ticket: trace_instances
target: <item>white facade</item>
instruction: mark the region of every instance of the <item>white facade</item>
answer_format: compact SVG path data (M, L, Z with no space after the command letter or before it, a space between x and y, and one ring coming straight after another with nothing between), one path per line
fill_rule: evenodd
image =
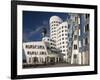
M49 23L50 21L50 38L56 41L56 48L58 48L61 52L61 53L65 55L63 59L64 59L65 62L67 62L67 58L68 46L68 23L67 22L63 22L61 18L57 16L53 16L51 17Z
M50 37L51 39L56 41L57 42L57 31L59 24L63 23L62 22L62 19L60 17L56 16L52 16L50 19L49 23L50 25ZM57 43L56 44L57 47Z
M23 43L23 48L25 53L26 59L26 64L33 64L31 65L38 64L43 64L56 63L60 61L61 61L61 55L55 50L56 51L49 49L47 49L49 45L48 44L47 46L48 42L45 43L45 41L32 41L34 42L29 42ZM46 37L45 39L47 39Z
M66 55L64 57L64 61L68 62L67 61L67 57L68 47L68 23L67 22L63 22L58 26L57 31L57 48L59 48L61 50L62 54Z
M27 63L29 64L42 63L46 61L46 58L48 54L46 47L44 43L45 42L38 41L36 42L31 42L23 43L23 47L26 57Z
M50 37L44 37L43 36L42 41L44 41L47 45L48 46L51 48L56 48L56 42L55 44L56 41L51 39Z

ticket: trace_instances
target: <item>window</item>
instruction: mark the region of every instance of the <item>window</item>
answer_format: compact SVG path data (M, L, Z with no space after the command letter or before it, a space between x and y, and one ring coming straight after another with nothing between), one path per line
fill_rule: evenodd
M76 53L75 55L74 53L74 59L78 58L77 57Z
M88 43L88 38L86 38L85 41L85 45L89 44Z
M62 51L65 52L65 50Z
M42 52L44 51L40 52L40 55L45 55L46 53L47 52Z
M70 37L70 34L68 34L68 37Z
M65 30L66 33L68 30Z
M64 30L61 31L64 32Z
M54 32L56 32L55 29Z
M74 45L74 49L77 49L77 45Z
M85 32L89 31L89 25L88 23L85 27Z
M69 47L69 50L71 50L71 47Z
M62 47L65 48L65 46Z
M29 56L29 63L31 63L31 58Z
M64 42L61 43L64 44Z
M68 39L67 36L66 39Z
M78 17L75 17L75 22L78 22Z
M72 38L69 38L69 41L72 41Z
M77 38L77 35L74 35L74 40L78 39Z
M64 27L67 28L67 26Z
M61 35L64 36L64 34Z
M89 18L89 14L86 14L85 18L86 16L86 19Z
M38 62L38 57L34 57L34 63Z
M58 24L55 25L58 26Z
M70 26L68 23L68 28L69 30Z
M67 34L64 35L67 36Z
M61 39L64 40L64 38Z

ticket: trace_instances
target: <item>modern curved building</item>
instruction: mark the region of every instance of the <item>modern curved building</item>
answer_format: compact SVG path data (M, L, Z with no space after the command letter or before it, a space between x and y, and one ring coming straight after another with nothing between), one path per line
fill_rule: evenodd
M64 58L63 58L65 62L67 62L67 58L68 46L68 25L67 21L65 22L63 22L61 18L57 16L53 16L51 17L49 23L50 21L50 38L56 41L56 48L60 50L63 55L64 53Z
M63 22L58 26L57 31L57 49L58 47L61 51L63 55L64 53L64 61L67 62L67 58L68 48L68 23L67 22Z
M50 37L43 37L42 40L43 41L51 48L55 49L56 48L56 44L54 39L53 41Z
M58 25L62 23L62 19L60 17L56 16L52 16L50 19L49 23L50 25L50 38L56 41L57 43L57 28L60 26ZM56 45L57 45L57 44L56 43Z

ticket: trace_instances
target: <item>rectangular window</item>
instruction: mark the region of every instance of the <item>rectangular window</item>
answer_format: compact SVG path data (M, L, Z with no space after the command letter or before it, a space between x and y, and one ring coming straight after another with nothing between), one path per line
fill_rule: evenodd
M85 27L85 32L89 31L89 25L88 23Z
M85 41L85 45L89 44L88 43L88 38L86 38Z
M74 45L74 49L77 49L77 45Z
M86 19L89 18L89 14L86 14L85 18L86 16Z
M29 63L31 63L31 58L29 56Z
M68 23L68 28L69 30L70 26Z
M74 35L74 40L77 40L77 35Z
M80 35L80 28L79 30L79 37Z

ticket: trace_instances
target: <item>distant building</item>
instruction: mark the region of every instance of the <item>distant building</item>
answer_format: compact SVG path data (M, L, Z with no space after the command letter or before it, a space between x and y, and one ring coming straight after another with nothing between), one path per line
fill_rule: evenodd
M89 64L89 38L90 40L89 31L89 14L72 14L74 24L73 25L73 45L72 43L73 47L72 45L72 51L71 64L84 64L82 65L86 64L84 65Z
M82 14L80 18L81 20L81 36L82 34L81 41L81 45L82 43L81 50L82 55L81 60L82 58L81 64L84 64L89 65L89 61L90 57L89 59L90 46L90 33L89 26L90 28L89 24L90 20L88 19L90 19L90 15L88 14L83 14L83 16Z
M80 15L78 14L71 14L71 17L73 26L73 30L72 41L73 41L72 46L72 51L71 64L81 64L81 53L79 52L79 48L81 44L80 43L79 37L80 33Z

